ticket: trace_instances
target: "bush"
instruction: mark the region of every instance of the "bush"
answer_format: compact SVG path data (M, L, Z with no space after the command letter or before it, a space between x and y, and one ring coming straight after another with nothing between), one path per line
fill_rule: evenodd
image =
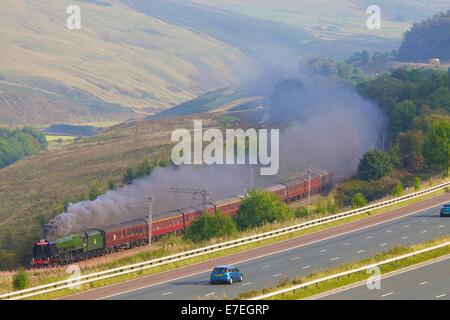
M367 205L367 201L363 194L361 193L356 193L352 198L352 206L354 209L366 206Z
M414 186L415 190L420 190L422 182L420 178L421 177L416 177L415 180Z
M399 197L403 195L404 189L402 183L399 181L398 181L394 188L393 194L394 196Z
M29 278L28 274L24 268L20 268L17 273L13 276L13 286L14 290L22 290L28 288L29 284Z
M337 187L336 192L336 201L342 206L348 206L352 204L352 198L356 193L360 193L367 196L369 189L369 183L365 181L361 180L357 180L353 179L354 180L349 180L342 183Z
M204 242L210 239L215 238L227 237L237 234L237 229L236 224L232 218L227 216L223 216L220 212L212 215L205 214L195 221L188 227L186 231L185 238L193 242L198 243Z
M294 211L294 216L297 218L302 218L306 217L310 214L310 210L309 212L308 208L302 207L298 208Z
M91 185L89 192L89 198L91 201L95 200L98 196L102 194L101 190L100 189L98 180L94 180L92 184Z
M263 224L278 221L284 221L292 219L294 215L293 211L283 202L280 199L277 195L263 190L252 190L243 201L236 217L236 222L239 228L244 229L259 226Z
M393 170L394 166L390 157L388 153L383 152L379 150L372 150L365 153L363 157L360 161L358 168L358 174L361 179L368 181L377 180L385 176L390 174Z

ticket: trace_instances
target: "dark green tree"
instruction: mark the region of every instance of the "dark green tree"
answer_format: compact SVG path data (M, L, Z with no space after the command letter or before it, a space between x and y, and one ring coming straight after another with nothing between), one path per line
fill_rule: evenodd
M293 212L285 203L281 201L279 197L272 193L260 190L252 190L247 197L243 199L241 206L236 217L236 222L239 228L244 229L262 225L262 224L277 221L285 221L293 218Z
M367 201L363 194L361 193L357 193L353 195L352 200L352 208L356 209L367 205Z
M24 268L20 268L13 277L13 287L16 291L25 289L29 287L29 278L28 274Z
M426 137L423 149L423 154L427 165L438 169L445 170L445 174L448 176L449 172L450 162L450 122L446 121L437 121L433 123L430 131Z
M394 134L406 131L410 129L412 122L414 118L417 114L417 108L414 102L409 100L406 100L401 102L394 105L392 111L391 119L392 123L392 127Z
M409 130L411 131L403 132L399 133L398 138L398 143L400 150L400 156L402 164L402 167L412 172L420 172L423 168L424 163L424 159L422 154L422 150L424 143L425 139L422 130Z
M358 176L362 179L369 181L379 179L389 174L393 171L394 167L391 160L390 155L386 153L376 149L375 150L371 150L365 153L363 157L360 161L358 168Z
M89 194L89 199L92 201L96 199L102 192L101 192L98 180L94 180L91 185L90 187Z
M219 213L212 214L214 215L205 214L191 224L187 229L185 235L186 239L190 240L193 242L199 243L204 242L210 239L215 238L229 237L234 235L237 233L237 229L236 224L232 218L227 216L224 216Z

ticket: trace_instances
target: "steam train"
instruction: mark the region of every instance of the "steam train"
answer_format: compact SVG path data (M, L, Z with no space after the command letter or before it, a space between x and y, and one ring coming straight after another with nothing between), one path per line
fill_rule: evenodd
M146 217L102 228L92 228L52 241L42 240L33 244L33 258L30 266L35 268L69 264L79 261L88 259L119 251L149 244L149 241L155 242L165 235L174 234L180 235L197 219L204 214L211 214L218 212L227 216L235 216L240 207L243 196L235 196L222 200L216 201L205 206L194 207L167 212L158 216L158 218L151 222L151 239L149 239L150 223ZM262 189L274 193L283 201L287 203L307 197L309 192L316 193L331 185L332 175L327 172L314 170L311 174L311 181L306 175L288 182L267 187Z

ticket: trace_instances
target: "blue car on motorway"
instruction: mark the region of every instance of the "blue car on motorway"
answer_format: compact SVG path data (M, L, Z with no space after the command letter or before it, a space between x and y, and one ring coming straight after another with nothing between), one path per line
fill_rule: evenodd
M440 211L440 217L450 217L450 203L444 205L443 206Z
M227 266L221 266L215 267L211 273L210 278L210 282L211 284L222 283L226 283L231 284L234 282L242 282L243 280L243 275L237 267L229 265L225 265Z

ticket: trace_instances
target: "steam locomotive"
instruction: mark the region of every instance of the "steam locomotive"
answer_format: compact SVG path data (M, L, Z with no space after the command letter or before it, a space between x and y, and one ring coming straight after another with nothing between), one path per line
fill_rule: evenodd
M171 234L181 235L194 221L204 214L211 214L218 212L227 216L235 216L240 207L243 196L235 196L222 200L216 201L205 206L175 210L159 215L157 219L151 222L151 239L149 239L150 223L146 217L106 227L87 229L75 234L68 235L54 241L42 240L33 244L33 258L31 264L34 268L69 264L79 261L85 260L126 249L142 246L157 241L163 236ZM315 170L311 174L311 181L306 175L288 182L267 187L262 189L274 193L283 201L287 203L307 197L309 192L316 193L331 185L332 175L327 172Z

